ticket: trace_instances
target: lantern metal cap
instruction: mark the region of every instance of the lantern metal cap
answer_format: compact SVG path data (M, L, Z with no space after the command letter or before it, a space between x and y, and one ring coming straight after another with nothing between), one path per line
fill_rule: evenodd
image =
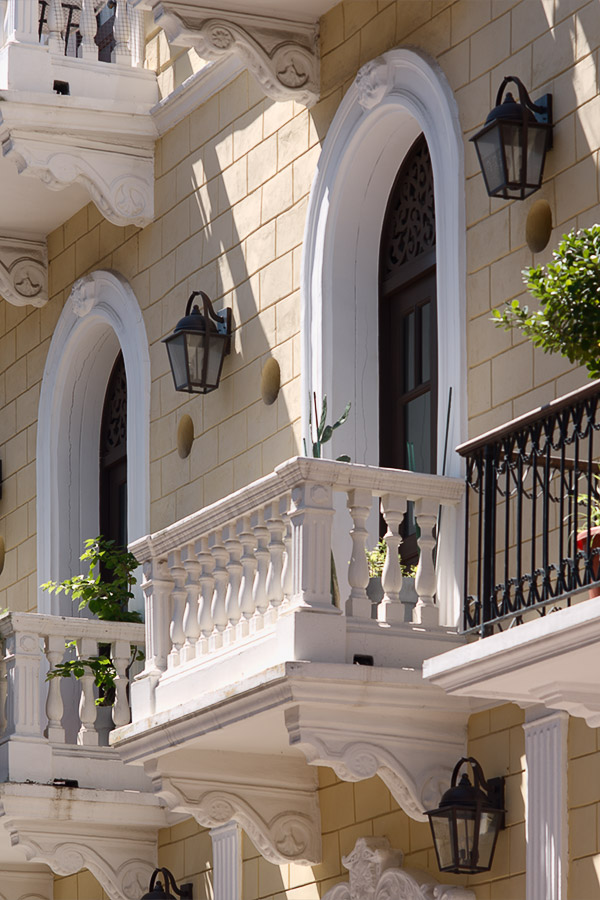
M178 889L173 875L168 868L163 867L155 869L151 877L148 892L143 895L139 900L176 900L176 896L182 900L193 900L193 883L188 883L182 884ZM162 876L164 883L160 880L158 876Z

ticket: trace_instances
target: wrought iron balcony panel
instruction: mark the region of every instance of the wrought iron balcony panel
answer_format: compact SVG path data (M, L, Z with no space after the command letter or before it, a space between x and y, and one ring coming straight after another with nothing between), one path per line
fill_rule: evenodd
M465 572L463 630L486 636L558 610L586 597L600 580L600 540L595 547L595 527L600 525L600 448L599 381L589 385L459 447L466 461Z

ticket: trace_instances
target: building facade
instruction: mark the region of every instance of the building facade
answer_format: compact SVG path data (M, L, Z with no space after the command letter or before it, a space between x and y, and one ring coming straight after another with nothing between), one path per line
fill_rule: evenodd
M522 469L503 496L487 557L476 537L485 532L480 447L503 444L494 476L522 450L513 420L535 409L526 438L544 431L542 407L580 409L595 423L595 399L560 400L589 383L586 372L493 325L490 312L524 293L521 270L549 260L563 233L598 223L600 13L595 0L311 0L221 0L209 6L192 0L0 0L0 461L0 604L3 641L0 848L0 900L141 900L157 864L193 886L194 900L405 900L590 900L600 896L600 722L592 571L546 593L524 610L512 593L491 625L472 585L492 553L506 585L527 581L507 570L522 548L555 546L566 515L542 513L529 538L505 495L545 496L549 481L528 483ZM534 99L552 93L555 121L541 189L524 201L489 198L470 138L482 127L506 75L520 77ZM437 807L457 759L475 756L488 777L504 776L506 818L490 871L471 876L440 873L425 811ZM94 621L67 598L39 586L79 573L83 541L101 533L131 547L141 565L133 602L146 624ZM208 293L216 310L231 309L231 344L218 389L205 395L176 392L163 340L173 332L193 291ZM64 658L66 640L83 659L109 646L118 677L114 706L97 708L93 678L44 680ZM316 422L326 395L329 425L351 404L347 418L313 459ZM383 533L388 555L377 600L365 556ZM545 471L574 472L577 499L578 458L563 440ZM546 557L528 569L529 586L552 568ZM130 647L144 644L145 659L129 677ZM591 437L585 446L583 474L596 471Z

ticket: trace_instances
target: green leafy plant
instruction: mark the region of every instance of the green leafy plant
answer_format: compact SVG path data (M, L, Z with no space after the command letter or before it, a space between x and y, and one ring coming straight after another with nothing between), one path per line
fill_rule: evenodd
M79 610L87 608L101 620L142 623L139 612L128 610L128 601L133 598L132 587L136 582L134 572L139 564L135 556L117 545L115 541L100 536L84 541L85 549L79 560L90 564L87 574L78 575L58 583L50 581L43 584L42 589L58 594L63 592L79 603ZM73 658L56 665L46 676L47 680L57 677L83 677L87 668L94 676L94 681L99 690L98 705L112 705L117 672L110 657L110 645L100 645L98 655L87 658ZM144 660L144 655L137 647L132 645L128 672L134 662ZM69 641L65 645L66 649L73 651L77 641Z
M570 362L584 365L592 378L600 378L600 224L589 228L571 232L564 236L553 256L554 262L546 266L531 267L523 271L525 284L530 292L541 304L540 310L532 311L516 299L507 304L503 311L495 310L492 315L496 325L508 329L517 328L538 347L549 353L558 353L568 358Z
M366 550L366 555L369 568L369 577L381 577L387 552L387 546L382 537L373 550ZM416 566L407 566L401 563L401 570L404 577L414 578L416 574Z
M349 401L340 417L331 425L326 424L327 414L327 395L323 396L321 412L320 418L318 413L317 406L316 393L313 392L312 399L314 407L314 424L312 417L312 409L309 402L309 426L311 434L313 438L312 449L312 454L314 458L321 458L322 450L322 445L326 443L332 438L334 430L335 430L347 421L351 405ZM350 462L350 457L344 454L336 458L337 461ZM305 451L305 455L308 455L305 441L304 445Z

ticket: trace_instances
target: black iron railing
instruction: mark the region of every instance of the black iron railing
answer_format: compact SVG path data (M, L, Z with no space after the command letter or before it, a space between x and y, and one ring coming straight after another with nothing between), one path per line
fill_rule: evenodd
M466 518L463 628L467 632L479 631L482 637L570 604L573 595L597 583L600 594L600 526L600 480L600 435L600 380L589 385L457 448L466 461Z

